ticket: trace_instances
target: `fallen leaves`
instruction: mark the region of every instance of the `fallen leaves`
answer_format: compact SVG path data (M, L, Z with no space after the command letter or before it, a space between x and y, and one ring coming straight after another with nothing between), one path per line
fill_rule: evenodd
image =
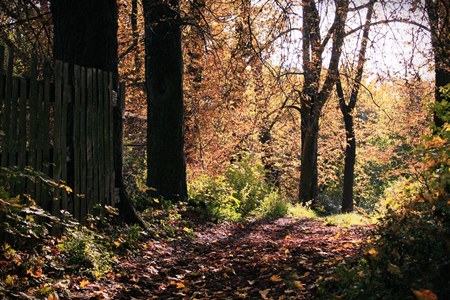
M425 289L423 290L413 290L413 294L414 294L417 300L438 300L438 298L436 294L435 294L430 290Z
M34 259L32 267L27 264L26 275L29 279L40 284L33 289L28 289L29 293L48 300L55 300L63 297L82 299L113 299L117 298L132 299L167 299L171 298L204 299L313 299L317 289L316 282L321 274L329 270L330 266L358 254L364 232L348 228L344 234L342 229L331 226L325 227L319 222L311 220L297 220L285 218L274 221L263 220L241 224L221 224L211 227L196 227L195 231L187 227L180 226L175 240L156 238L143 241L134 252L122 252L128 246L119 238L111 241L111 246L117 250L114 254L114 269L99 280L84 275L70 276L65 269L49 269L48 264L54 256L60 255L55 244L49 246L47 259L41 261ZM8 245L3 245L5 254L19 263L28 261L28 257L16 252ZM18 286L23 278L17 276L15 272L3 276L3 281L10 289ZM59 272L63 276L56 280L50 278ZM435 300L432 298L416 298L420 300ZM8 265L15 263L7 260ZM375 254L369 250L369 256ZM423 291L421 295L430 295ZM0 268L4 267L0 262Z

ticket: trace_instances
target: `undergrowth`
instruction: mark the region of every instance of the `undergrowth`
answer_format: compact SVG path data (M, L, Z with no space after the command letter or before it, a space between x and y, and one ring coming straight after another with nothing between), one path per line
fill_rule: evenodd
M443 90L446 100L438 105L436 112L445 122L442 128L434 128L434 134L424 138L423 143L417 147L416 154L418 162L414 167L415 171L409 178L405 177L386 190L385 197L379 210L384 213L374 232L371 243L367 246L364 258L339 265L330 276L326 277L319 283L321 299L423 299L428 300L447 299L450 294L450 172L449 164L450 154L450 86Z

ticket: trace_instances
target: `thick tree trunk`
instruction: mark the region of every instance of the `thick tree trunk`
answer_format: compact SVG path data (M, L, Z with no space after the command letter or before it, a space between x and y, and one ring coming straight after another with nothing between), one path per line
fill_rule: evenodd
M317 188L317 164L318 132L319 128L318 124L318 120L312 120L309 125L306 129L305 134L303 139L302 152L301 166L300 171L301 172L299 190L299 199L303 205L304 205L311 201L315 202L318 193Z
M54 27L54 57L59 60L83 66L96 68L109 71L116 75L117 81L117 11L116 2L111 0L99 0L95 1L87 0L53 0L51 3L51 8Z
M112 0L52 0L51 5L52 18L54 26L54 58L63 61L91 68L96 68L111 72L113 76L113 84L117 91L118 75L117 10L116 1ZM143 224L142 220L138 217L126 192L122 176L122 141L123 133L121 105L117 105L113 110L114 124L114 159L115 185L119 190L120 201L118 205L121 217L127 222Z
M183 68L181 41L180 17L177 10L179 6L179 1L171 1L170 6L157 0L143 0L146 35L145 43L146 53L146 79L148 110L147 151L148 174L147 181L151 196L176 201L187 200L186 169L184 150L184 115L182 82Z
M352 110L347 107L341 108L344 119L346 134L345 162L344 171L344 184L343 189L342 208L342 212L349 212L353 211L353 198L354 176L354 169L356 158L356 144L354 128L354 121L352 113Z

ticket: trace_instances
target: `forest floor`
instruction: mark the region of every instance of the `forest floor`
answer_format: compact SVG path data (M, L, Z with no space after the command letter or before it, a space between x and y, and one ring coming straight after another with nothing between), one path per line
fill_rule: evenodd
M179 236L170 240L150 238L140 244L138 249L127 256L121 256L114 268L112 275L96 282L86 281L70 286L70 299L313 299L317 298L317 280L327 277L333 266L363 255L362 249L370 230L370 226L354 226L347 228L323 225L321 220L282 218L275 220L258 220L235 224L199 225L194 229L182 228Z

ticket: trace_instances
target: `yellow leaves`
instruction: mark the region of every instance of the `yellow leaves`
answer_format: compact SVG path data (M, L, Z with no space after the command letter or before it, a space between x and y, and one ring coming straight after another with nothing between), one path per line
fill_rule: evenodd
M272 282L278 282L282 281L282 278L280 276L276 275L272 275L270 279Z
M179 282L176 284L177 289L183 289L187 287L183 284L185 283Z
M7 275L4 281L6 285L8 285L13 286L18 277L16 276L18 275Z
M193 232L192 229L188 228L189 227L185 227L184 226L183 231L187 233L192 233Z
M375 257L378 255L378 251L376 249L372 248L367 252L370 256Z
M292 282L295 287L300 290L304 290L305 288L301 282L296 280L297 281L294 281Z
M426 290L427 289L423 290L413 290L414 295L417 300L438 300L438 299L437 295L432 292L431 290Z
M118 247L122 244L118 241L114 241L113 244L117 247Z
M444 146L446 142L446 140L441 137L437 135L436 136L432 136L434 137L429 141L426 144L427 147L432 148L438 148Z
M49 294L47 298L47 300L59 300L59 298L56 292Z
M86 286L90 284L90 283L87 279L83 279L79 284L80 288L82 289L86 287Z
M170 283L168 283L172 286L174 286L178 289L182 289L186 288L185 284L182 282L170 281Z

